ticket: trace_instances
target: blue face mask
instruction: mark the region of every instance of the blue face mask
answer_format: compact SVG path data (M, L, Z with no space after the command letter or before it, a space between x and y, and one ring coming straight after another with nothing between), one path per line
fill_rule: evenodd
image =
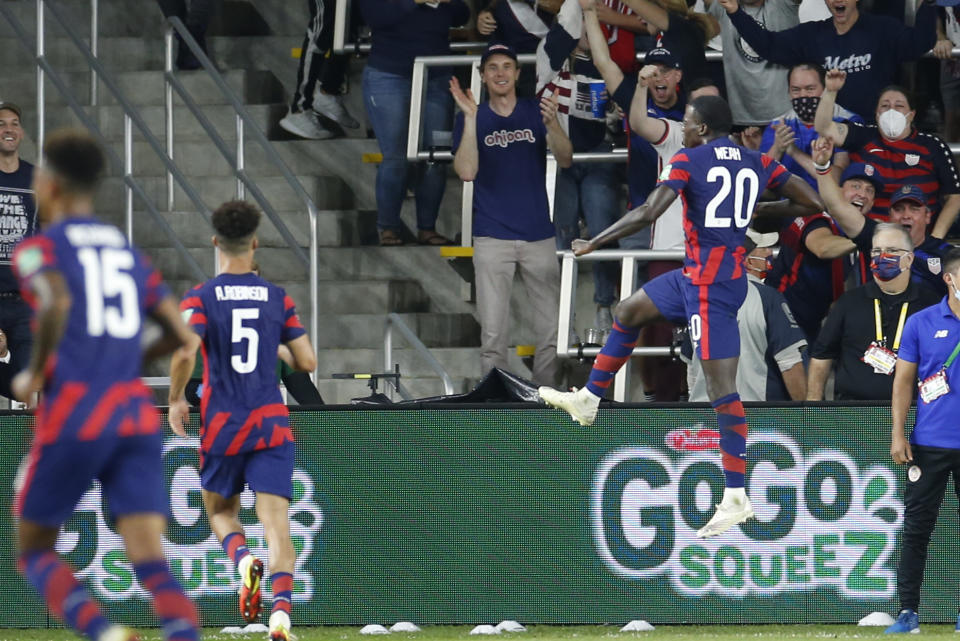
M870 265L872 273L881 281L889 281L901 274L902 270L900 266L900 257L892 254L882 254L873 258Z

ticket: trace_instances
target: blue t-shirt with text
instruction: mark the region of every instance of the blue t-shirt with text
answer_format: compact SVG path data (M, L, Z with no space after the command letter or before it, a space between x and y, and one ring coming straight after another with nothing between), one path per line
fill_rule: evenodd
M531 99L518 99L513 112L507 116L500 116L491 109L488 103L479 104L477 120L478 169L474 182L473 206L474 210L473 236L509 240L538 241L553 237L556 232L550 218L545 182L546 174L547 131L542 119L538 101ZM464 120L463 113L458 113L453 134L453 150L455 154L462 139Z

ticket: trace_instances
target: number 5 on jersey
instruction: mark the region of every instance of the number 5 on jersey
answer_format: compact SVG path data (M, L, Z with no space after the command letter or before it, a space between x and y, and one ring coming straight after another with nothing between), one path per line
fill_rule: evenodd
M255 328L245 325L243 321L257 320L260 315L260 308L234 308L232 312L232 323L231 342L235 344L246 342L245 355L235 354L231 356L231 365L235 371L241 374L251 373L256 369L258 362L259 336Z

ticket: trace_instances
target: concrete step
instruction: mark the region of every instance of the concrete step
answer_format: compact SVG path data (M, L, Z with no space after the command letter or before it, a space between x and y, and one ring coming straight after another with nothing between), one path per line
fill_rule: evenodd
M296 176L303 188L313 201L318 210L353 210L353 195L341 178L333 176L302 176ZM306 206L286 180L278 176L266 176L255 181L275 211L306 211ZM236 198L236 180L228 176L211 176L190 181L211 210L223 202ZM97 201L99 211L121 211L124 206L125 183L119 177L107 177L102 183ZM166 178L159 176L143 176L136 172L137 180L152 203L160 209L166 209ZM179 186L175 184L174 197L174 210L187 211L196 209L194 203ZM134 209L144 208L135 200ZM247 198L253 202L252 196L248 193Z
M134 5L128 0L98 0L98 31L104 37L133 36L157 38L162 37L165 22L158 3L149 1ZM213 11L208 29L208 36L247 36L266 35L270 33L270 27L254 4L246 0L225 0L212 4ZM56 6L59 12L83 38L90 35L91 2L71 0L58 0ZM25 31L31 34L35 33L37 3L21 0L16 2L5 2ZM62 29L48 8L46 15L46 31L51 36L62 34ZM14 31L4 20L0 19L0 35L11 35ZM136 6L138 11L135 17L131 12L132 6Z
M340 348L346 345L367 348L382 348L384 337L385 316L353 313L330 314L325 311L318 316L319 335L316 341L316 349L327 349ZM480 337L478 323L472 314L414 313L416 314L401 314L401 319L428 348L478 346ZM404 339L394 331L394 345L399 346L404 345ZM366 284L354 283L359 287Z
M90 115L106 139L118 143L124 139L124 110L118 105L102 105L95 107L87 106L84 111ZM175 154L180 143L187 142L204 142L209 144L209 136L190 111L183 106L174 108L174 130ZM236 141L236 116L232 105L209 105L204 107L203 114L211 123L216 131L233 149ZM268 105L247 105L246 109L260 131L269 132L286 113L286 106L278 104ZM162 105L142 106L138 111L149 131L165 146L165 109ZM81 126L82 122L71 109L58 107L45 113L47 131L66 126ZM24 125L30 133L37 121L35 102L22 104ZM252 137L248 132L246 137L248 153L260 145L252 141ZM134 126L134 141L144 141L144 135ZM212 145L208 149L215 151Z
M269 104L285 102L283 87L271 71L263 70L241 70L226 70L222 75L227 84L245 104ZM149 105L164 106L165 89L163 71L143 71L126 71L112 75L119 89L127 100L138 106ZM187 91L198 105L221 105L229 103L212 79L203 70L177 73ZM4 78L4 95L15 96L23 103L35 102L35 75L32 71L9 74ZM80 103L85 105L89 104L90 73L72 71L57 74L74 93ZM52 85L45 91L48 108L56 105L65 105L66 101ZM107 105L118 104L117 100L101 81L99 87L100 104ZM174 96L175 103L182 104L179 97Z
M318 238L320 246L333 246L356 245L371 237L376 238L376 212L349 210L320 210L317 217L318 225ZM209 248L212 230L197 212L164 212L164 218L186 247ZM135 212L134 235L135 243L141 247L168 247L169 242L160 224L147 212ZM303 210L277 212L283 222L302 248L308 248L310 236L308 214ZM258 230L258 240L260 248L289 246L269 219L264 217ZM111 222L123 226L123 218L118 212Z
M330 281L321 283L318 290L318 308L325 314L353 314L422 313L430 311L430 300L423 288L416 281L397 279L361 281ZM295 261L288 250L266 248L257 251L256 257L263 277L284 287L297 304L300 311L308 310L309 303L307 270ZM184 268L182 257L173 249L144 249L167 281L172 283L172 289L180 293L196 284L191 273ZM191 255L203 266L211 266L212 274L213 251L209 250L190 250ZM424 327L429 327L424 320Z

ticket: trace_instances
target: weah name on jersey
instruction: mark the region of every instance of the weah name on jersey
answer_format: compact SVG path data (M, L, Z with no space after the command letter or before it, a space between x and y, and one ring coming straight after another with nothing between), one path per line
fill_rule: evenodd
M741 161L741 156L740 149L733 147L715 147L714 150L717 160L734 160Z
M247 300L262 301L268 301L268 288L264 286L215 286L215 294L218 301L230 300L231 301L243 301Z

